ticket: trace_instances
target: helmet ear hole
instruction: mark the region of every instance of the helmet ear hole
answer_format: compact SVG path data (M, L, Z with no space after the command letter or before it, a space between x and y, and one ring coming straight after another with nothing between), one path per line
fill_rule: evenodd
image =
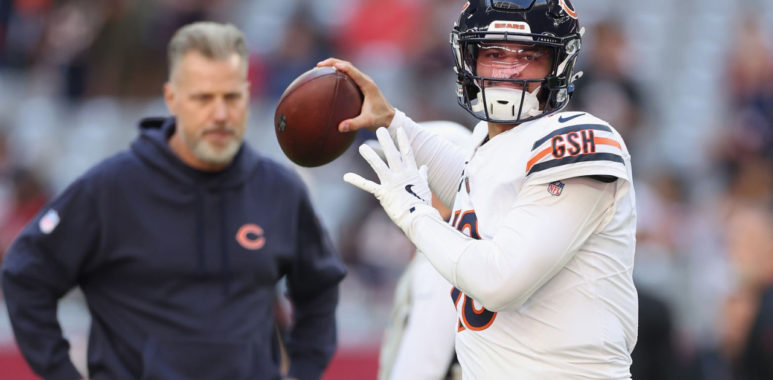
M537 94L537 97L540 103L541 104L545 104L547 108L550 94L550 91L543 86L542 86Z
M480 91L479 87L475 83L471 78L465 77L463 81L463 89L465 98L469 101L477 98Z

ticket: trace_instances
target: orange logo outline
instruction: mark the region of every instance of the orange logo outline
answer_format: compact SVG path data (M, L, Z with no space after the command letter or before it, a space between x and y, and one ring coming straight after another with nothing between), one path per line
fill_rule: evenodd
M574 19L578 18L577 12L569 6L566 2L566 0L560 0L559 2L562 8L568 15Z

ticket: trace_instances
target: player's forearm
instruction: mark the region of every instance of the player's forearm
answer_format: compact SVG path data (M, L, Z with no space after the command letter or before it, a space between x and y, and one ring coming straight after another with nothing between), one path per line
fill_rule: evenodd
M397 128L403 128L409 139L418 165L425 165L429 166L428 178L430 187L434 194L446 205L450 207L453 203L459 181L464 165L465 158L461 150L449 142L438 138L430 132L425 130L398 109L388 129L394 140Z
M566 262L562 255L569 252L564 250L536 251L530 250L529 238L525 236L510 240L521 241L520 245L501 246L493 240L474 240L463 235L448 225L441 224L428 218L422 218L414 224L417 231L422 231L421 237L418 236L411 241L423 252L441 275L458 288L491 311L498 311L509 308L514 308L521 304L554 274Z
M522 204L515 204L491 240L474 240L463 235L438 219L425 216L416 218L408 236L423 253L443 277L491 311L516 308L524 302L564 266L603 219L604 214L614 198L614 184L604 184L586 179L572 179L566 181L565 198L549 204L550 199L524 200ZM528 198L545 190L541 186L524 190L523 197Z
M410 238L420 251L424 253L428 259L439 273L452 284L482 304L489 310L496 311L499 305L509 303L511 297L524 292L504 288L502 279L515 274L512 265L499 266L505 259L510 260L491 240L475 240L462 234L437 218L419 217L414 222ZM476 260L470 260L469 257L476 257Z

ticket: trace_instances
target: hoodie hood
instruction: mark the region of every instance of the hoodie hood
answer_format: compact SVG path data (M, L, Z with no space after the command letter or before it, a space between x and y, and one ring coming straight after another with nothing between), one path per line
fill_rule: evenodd
M244 183L257 168L261 157L243 141L232 162L223 170L212 172L197 170L185 164L169 146L168 141L175 131L176 127L176 121L174 117L143 118L139 123L140 134L131 145L131 150L150 166L164 173L170 177L183 184L194 186L202 186L206 188L227 188L239 186Z

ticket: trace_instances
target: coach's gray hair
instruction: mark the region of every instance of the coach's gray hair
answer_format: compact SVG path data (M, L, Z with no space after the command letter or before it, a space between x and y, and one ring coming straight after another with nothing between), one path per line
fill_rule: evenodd
M248 55L243 33L232 24L224 24L213 22L195 22L180 28L171 39L168 46L168 67L170 80L178 64L185 54L191 51L196 51L208 58L216 60L228 59L233 53L238 54L246 71Z

